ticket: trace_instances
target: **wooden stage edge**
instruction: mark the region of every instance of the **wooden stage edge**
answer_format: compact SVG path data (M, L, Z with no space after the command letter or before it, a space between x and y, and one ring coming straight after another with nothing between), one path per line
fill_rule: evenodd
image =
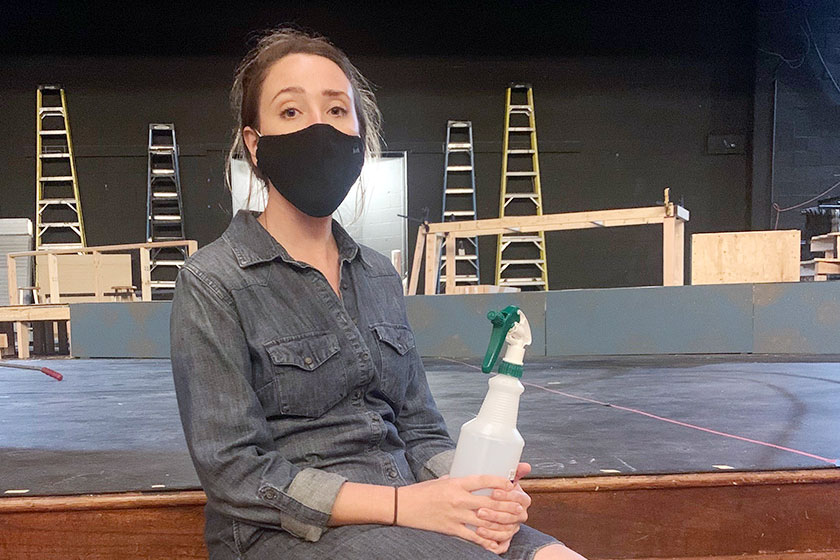
M533 498L529 525L554 535L591 560L659 559L824 560L840 559L840 469L667 475L607 476L524 480L523 486ZM177 491L169 492L0 498L0 559L122 559L207 558L202 535L205 497L202 491Z

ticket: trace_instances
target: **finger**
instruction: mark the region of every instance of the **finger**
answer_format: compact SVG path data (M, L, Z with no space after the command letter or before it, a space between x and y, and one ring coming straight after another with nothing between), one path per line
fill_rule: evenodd
M522 507L527 509L531 504L531 499L529 495L522 491L515 491L507 492L500 490L494 490L491 495L491 498L502 501L519 503Z
M513 488L513 483L505 478L491 475L474 475L462 478L462 487L467 491L472 492L476 490L488 488L493 489L499 489L507 491L511 491Z
M487 497L475 497L484 499L476 500L476 506L469 508L475 510L481 508L493 510L499 512L507 513L515 515L519 515L525 511L525 509L520 503L513 501L508 501L498 500Z
M514 514L494 511L492 510L480 508L477 513L478 518L488 522L500 524L508 524L525 523L527 520L527 513Z
M503 530L501 531L489 529L482 527L477 527L477 532L481 537L495 541L498 544L510 540L516 532L514 528L518 530L518 526L511 526L511 529Z
M506 541L498 544L498 549L496 553L500 555L503 554L509 550L509 546L510 546L511 541L510 539Z
M530 473L532 469L529 463L522 462L517 465L516 473L514 478L514 482L518 482L522 478L526 476Z
M455 535L463 539L478 545L489 550L493 550L493 547L498 547L498 543L490 539L487 539L481 536L476 532L471 530L464 525L460 525L460 528L456 531Z

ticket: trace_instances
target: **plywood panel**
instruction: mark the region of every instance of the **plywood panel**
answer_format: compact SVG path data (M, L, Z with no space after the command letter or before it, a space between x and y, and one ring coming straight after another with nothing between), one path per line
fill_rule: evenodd
M762 283L767 282L798 282L801 232L797 230L785 230L781 231L763 231L692 234L692 284Z
M58 278L61 295L70 294L96 294L96 276L95 255L89 254L73 255L57 255L58 267ZM124 286L132 284L131 267L131 254L101 254L97 257L100 259L98 270L102 287L105 292L110 292L113 286ZM49 283L47 257L39 256L36 260L36 273L42 296L47 295Z

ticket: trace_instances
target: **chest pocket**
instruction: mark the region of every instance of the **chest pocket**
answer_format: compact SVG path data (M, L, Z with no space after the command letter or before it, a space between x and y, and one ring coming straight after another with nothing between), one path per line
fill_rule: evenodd
M330 333L314 333L286 339L275 340L264 344L272 367L273 378L267 385L258 391L258 395L264 406L271 412L287 415L314 417L322 416L347 395L346 376L340 360L336 355L340 349L337 335Z
M410 373L411 361L415 357L409 352L416 347L414 336L409 327L402 325L390 323L378 323L371 326L378 343L379 357L380 387L382 391L395 407L397 411L404 400Z

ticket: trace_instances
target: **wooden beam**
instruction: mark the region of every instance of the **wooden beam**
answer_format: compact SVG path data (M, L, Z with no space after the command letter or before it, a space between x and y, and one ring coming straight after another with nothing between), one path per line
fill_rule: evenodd
M445 294L454 294L456 270L456 264L455 255L456 247L455 243L456 239L454 235L448 234L445 239L446 247L446 263Z
M553 214L546 214L539 216L507 216L502 218L436 223L428 225L430 233L450 233L458 237L471 237L475 236L511 233L530 233L542 231L550 231L645 225L664 223L668 209L662 206ZM688 212L677 205L673 218L684 221L688 221Z
M143 248L151 249L155 248L182 247L186 246L189 254L191 254L197 250L197 242L193 240L180 240L176 241L152 242L132 244L111 245L77 248L55 249L8 253L13 258L54 254L52 255L102 252L110 252L135 250Z
M420 225L418 230L412 264L407 295L416 295L419 278L419 273L421 262L423 255L424 245L426 240L425 225Z
M9 305L14 305L18 304L18 292L16 268L16 262L13 257L7 255L7 281L9 300Z
M49 284L49 288L50 304L56 304L60 303L60 289L59 285L58 262L56 254L52 253L47 255L47 260Z
M141 297L142 301L152 301L151 286L151 275L150 252L149 248L142 247L139 249L140 255L141 292Z
M15 322L17 350L17 357L20 359L29 359L29 324L22 321Z
M97 301L102 301L104 292L101 274L102 265L101 252L95 250L93 253L94 284L94 292Z
M440 252L440 240L436 234L427 234L425 253L425 266L424 289L424 293L428 295L432 295L436 293L437 274L437 270Z
M69 305L63 305L39 304L35 305L0 306L0 322L31 321L53 321L70 320L70 315Z

